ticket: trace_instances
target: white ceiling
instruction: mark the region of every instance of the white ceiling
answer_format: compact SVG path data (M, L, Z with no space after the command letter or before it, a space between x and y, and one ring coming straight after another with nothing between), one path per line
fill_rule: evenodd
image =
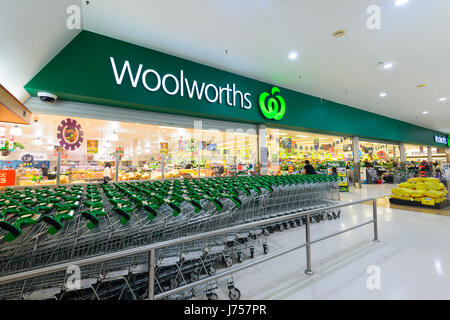
M394 0L216 0L185 1L181 0L130 0L124 1L90 0L88 5L82 0L82 8L84 29L148 47L243 75L426 127L450 133L450 30L448 23L450 0L412 0L400 7L394 5ZM27 0L15 1L12 6L8 0L8 14L3 9L7 0L0 2L0 24L9 23L8 29L0 28L0 82L22 100L26 97L20 88L79 31L65 28L65 7L78 1ZM381 30L369 30L366 25L368 5L378 5L381 9ZM392 70L379 70L378 63L382 61L394 62ZM344 28L348 33L340 38L332 38L332 32ZM298 51L300 58L291 62L287 57L292 50ZM388 92L387 98L379 98L379 92ZM5 51L3 37L10 40ZM438 102L439 97L448 97L447 102ZM421 83L427 84L426 88L416 88ZM421 113L429 110L427 116Z

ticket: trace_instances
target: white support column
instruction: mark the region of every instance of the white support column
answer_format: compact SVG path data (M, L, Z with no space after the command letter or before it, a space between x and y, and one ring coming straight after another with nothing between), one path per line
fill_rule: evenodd
M432 148L431 146L427 146L428 162L430 166L431 172L433 172L433 168L432 161L433 161L432 156Z
M268 155L267 143L266 134L266 126L264 125L258 125L258 161L260 164L260 174L262 175L267 175Z
M406 154L405 147L404 143L401 143L399 147L400 151L400 162L401 168L402 170L406 170Z
M361 188L361 179L360 168L359 149L359 137L352 137L352 144L354 167L354 178L355 188L357 189Z

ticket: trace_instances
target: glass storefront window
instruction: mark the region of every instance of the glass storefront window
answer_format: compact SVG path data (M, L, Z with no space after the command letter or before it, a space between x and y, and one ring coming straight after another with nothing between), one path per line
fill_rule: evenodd
M372 142L360 141L360 161L364 163L369 163L385 164L393 162L400 163L400 150L399 145L382 143Z
M18 133L14 125L5 124L0 127L5 132L6 140L9 145L1 151L0 170L9 170L15 177L11 185L22 186L45 184L56 184L56 171L58 155L58 145L74 145L74 149L64 147L61 152L61 168L60 183L79 183L103 180L106 173L114 181L116 177L116 153L119 158L118 181L124 181L150 179L159 179L163 177L162 163L164 163L164 178L176 178L184 176L211 176L215 174L247 174L255 168L257 161L257 137L255 129L251 132L240 130L195 130L191 128L184 128L82 118L72 118L52 115L36 114L32 123L27 126L19 126L21 133L11 137L10 132Z
M311 133L271 128L267 128L267 144L269 155L268 174L283 174L289 172L301 171L304 165L304 160L309 160L312 165L319 171L327 171L327 163L332 163L335 167L339 162L341 166L351 165L353 159L352 146L352 139L348 137L341 137Z

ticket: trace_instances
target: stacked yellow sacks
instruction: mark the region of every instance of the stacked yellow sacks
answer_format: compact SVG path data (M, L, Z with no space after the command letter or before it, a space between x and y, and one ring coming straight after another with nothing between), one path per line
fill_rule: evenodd
M447 191L445 187L438 179L432 178L412 178L405 182L399 184L397 188L393 188L391 198L405 200L422 202L423 198L431 198L435 200L435 203L439 203L446 200Z

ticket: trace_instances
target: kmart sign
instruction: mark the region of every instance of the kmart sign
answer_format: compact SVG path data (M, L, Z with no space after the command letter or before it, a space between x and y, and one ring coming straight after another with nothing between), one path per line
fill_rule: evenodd
M111 66L116 84L119 86L126 82L131 83L132 87L136 88L139 83L142 83L143 87L150 92L154 92L162 90L168 95L172 96L177 95L191 99L195 99L200 100L204 99L211 103L225 104L229 106L238 107L251 110L252 104L250 100L251 93L239 91L234 83L231 85L227 83L226 86L218 86L212 83L198 82L195 80L190 80L184 73L182 68L177 75L169 74L160 75L155 69L144 69L142 64L131 66L129 61L125 61L124 63L117 65L114 58L110 57Z

